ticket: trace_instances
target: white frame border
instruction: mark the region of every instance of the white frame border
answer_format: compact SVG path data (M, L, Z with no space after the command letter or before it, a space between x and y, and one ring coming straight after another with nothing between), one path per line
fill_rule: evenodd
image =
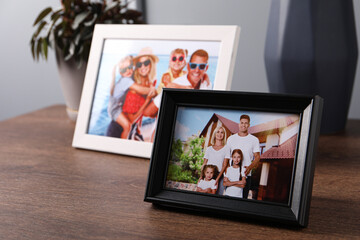
M104 40L109 39L160 40L178 40L201 41L220 41L220 47L217 67L213 90L230 90L237 50L240 31L240 27L236 26L184 25L113 25L99 24L95 26L85 78L77 120L72 146L76 148L81 148L147 158L150 158L152 149L152 143L146 142L131 141L118 138L108 137L93 135L87 133L88 126L90 119L91 110L103 48Z

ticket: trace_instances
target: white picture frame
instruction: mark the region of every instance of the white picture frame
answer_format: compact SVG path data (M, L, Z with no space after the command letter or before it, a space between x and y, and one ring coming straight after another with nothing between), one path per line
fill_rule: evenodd
M204 49L209 55L209 62L206 68L211 89L222 90L230 90L240 31L240 27L236 26L164 25L110 25L102 24L95 26L82 94L72 145L73 147L133 156L147 158L151 156L153 136L147 135L150 140L144 141L130 140L117 137L108 137L104 131L107 122L111 121L111 117L106 115L105 108L110 95L111 69L117 72L116 67L120 59L126 55L139 56L144 48L150 47L154 55L158 57L156 79L161 82L160 75L164 73L159 70L169 66L171 51L175 48L187 49L186 63L185 68L190 69L188 63L193 52L199 49ZM154 129L150 132L155 132L156 120L153 121ZM154 80L153 84L160 84Z

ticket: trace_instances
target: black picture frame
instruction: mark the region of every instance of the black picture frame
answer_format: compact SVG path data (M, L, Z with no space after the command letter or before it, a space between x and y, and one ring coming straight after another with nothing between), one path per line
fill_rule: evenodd
M323 103L323 99L318 96L307 96L241 92L229 91L218 91L171 89L164 89L161 107L158 117L158 126L156 132L150 164L148 179L144 201L169 206L197 211L204 210L211 213L241 217L242 219L246 218L266 220L304 227L308 225L308 220L312 190L315 162L315 156L320 128ZM210 108L289 113L300 113L300 120L299 129L291 188L291 193L288 204L282 204L244 199L238 199L201 193L169 189L165 187L167 169L169 162L177 112L178 107L187 107Z

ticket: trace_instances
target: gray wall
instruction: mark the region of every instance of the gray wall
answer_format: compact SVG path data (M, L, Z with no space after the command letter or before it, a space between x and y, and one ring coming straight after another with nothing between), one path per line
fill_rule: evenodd
M38 13L47 6L57 7L60 1L40 0L22 1L22 8L18 7L17 1L0 1L0 29L1 35L0 54L0 121L9 118L47 106L64 102L59 83L54 54L50 52L48 62L41 61L36 64L32 59L29 44L30 38L34 30L32 24ZM264 62L264 45L270 4L270 0L229 0L225 1L209 0L187 0L177 1L147 0L147 15L149 24L188 24L241 25L241 32L232 90L268 92ZM349 114L349 118L355 118L360 119L360 107L354 103L360 103L360 63L358 62L357 72ZM360 1L354 1L358 36L360 32ZM360 36L358 40L360 47Z
M41 10L50 5L55 6L54 1L36 0L30 1L21 1L21 7L19 7L19 3L15 1L0 1L0 31L1 35L0 54L0 120L6 119L15 116L57 103L64 103L63 97L61 92L54 55L51 51L48 63L42 61L35 63L32 59L29 42L33 32L32 24Z

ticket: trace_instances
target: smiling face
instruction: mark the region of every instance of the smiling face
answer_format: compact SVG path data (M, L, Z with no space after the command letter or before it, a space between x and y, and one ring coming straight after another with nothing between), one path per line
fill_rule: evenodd
M170 68L176 71L180 71L181 70L185 67L186 63L185 57L184 54L180 53L175 53L171 55L169 64Z
M247 134L248 133L248 129L250 125L249 120L244 118L242 118L241 120L240 118L239 129L239 133Z
M210 181L213 177L214 175L214 171L211 167L207 167L205 171L205 179L206 181Z
M208 68L208 66L207 66L202 70L200 70L199 66L195 67L196 68L191 69L190 64L189 62L187 65L188 74L187 77L194 88L204 76ZM191 58L190 63L201 64L207 64L207 59L208 58L195 55Z
M241 159L241 155L239 153L235 152L232 156L233 166L235 167L239 167L239 166Z
M224 139L225 133L223 129L224 128L219 128L216 133L215 138L217 140L223 141L222 140Z
M149 57L145 56L140 58L136 64L137 70L140 76L145 77L147 77L150 72L151 66L151 62L149 63L150 60Z
M122 62L119 65L119 70L122 77L131 77L133 73L132 62L131 64L130 60L126 60Z

